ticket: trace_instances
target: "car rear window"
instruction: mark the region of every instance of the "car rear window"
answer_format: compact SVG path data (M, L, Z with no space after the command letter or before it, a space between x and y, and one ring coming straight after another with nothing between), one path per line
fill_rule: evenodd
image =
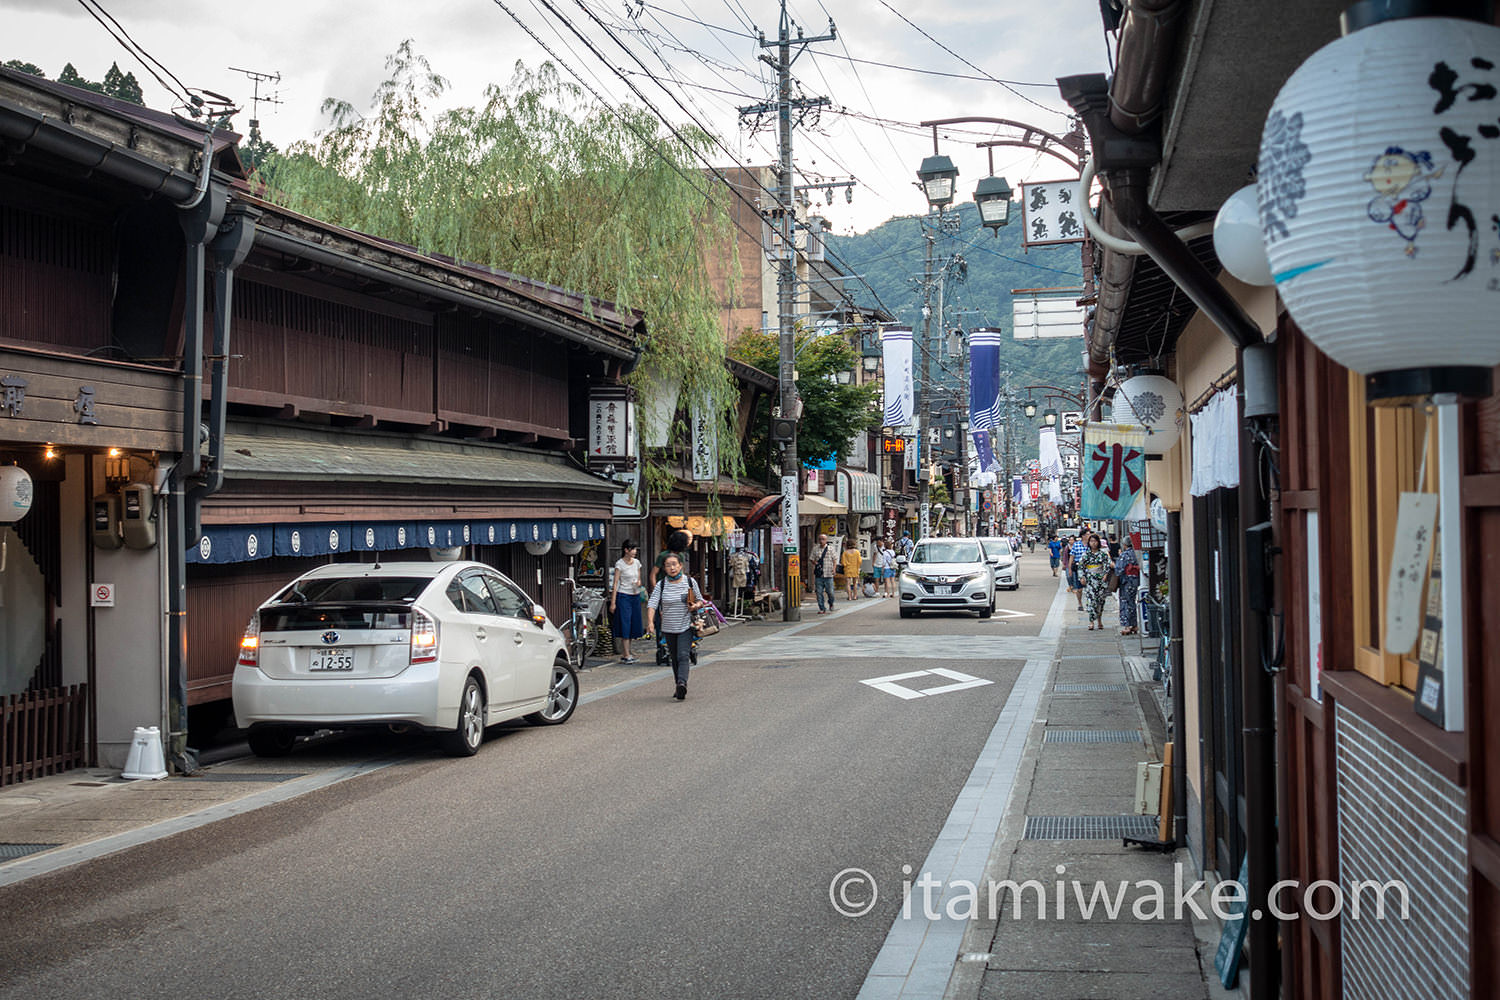
M941 542L936 541L918 543L911 561L918 563L965 563L982 561L978 544L971 542Z
M994 555L1005 556L1011 554L1011 548L1010 543L1005 539L986 539L981 541L987 554Z
M306 580L295 583L284 590L275 599L275 604L298 604L338 602L413 602L431 582L430 578L362 576L358 577L336 577Z
M301 631L336 629L354 630L407 629L410 625L411 610L399 605L381 607L369 604L351 605L321 603L315 604L273 606L260 610L260 632Z

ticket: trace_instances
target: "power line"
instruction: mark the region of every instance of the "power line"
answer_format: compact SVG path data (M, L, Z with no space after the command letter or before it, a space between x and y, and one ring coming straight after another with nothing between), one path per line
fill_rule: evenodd
M187 87L163 64L137 43L114 17L96 0L79 0L80 5L88 13L166 90L196 114L196 105ZM176 86L162 78L162 72L171 79ZM152 64L161 69L160 74Z

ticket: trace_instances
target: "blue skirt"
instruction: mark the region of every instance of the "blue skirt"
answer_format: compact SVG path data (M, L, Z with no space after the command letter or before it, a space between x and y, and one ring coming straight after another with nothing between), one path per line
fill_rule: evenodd
M643 635L643 616L641 595L632 595L618 594L615 599L616 609L612 617L612 624L615 639L636 639Z

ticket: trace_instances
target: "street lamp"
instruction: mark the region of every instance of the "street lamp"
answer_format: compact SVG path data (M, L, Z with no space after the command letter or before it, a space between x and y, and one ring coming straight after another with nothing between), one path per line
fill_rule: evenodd
M835 374L836 382L840 385L847 385L852 382L853 372L851 369L840 369Z
M1028 419L1034 419L1038 409L1037 403L1033 400L1028 399L1023 406L1023 412Z
M873 374L877 372L879 368L881 360L879 356L865 356L862 360L863 370L869 374Z
M959 172L949 157L940 153L924 158L917 174L925 195L931 207L940 208L949 205L953 200L956 179Z
M1043 425L1046 427L1055 427L1058 421L1058 414L1056 410L1049 408L1043 412Z
M1006 225L1008 221L1012 190L1003 177L987 176L978 182L973 196L979 210L982 225L990 229L998 239L998 229Z

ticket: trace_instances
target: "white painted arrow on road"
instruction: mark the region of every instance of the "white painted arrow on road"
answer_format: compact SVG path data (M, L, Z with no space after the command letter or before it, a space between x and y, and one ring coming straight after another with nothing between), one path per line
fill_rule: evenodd
M990 679L979 678L944 668L934 668L929 670L916 671L863 680L862 683L889 694L908 700L973 688L994 683ZM914 689L901 685L900 682L930 675L946 678L955 683L920 689Z

